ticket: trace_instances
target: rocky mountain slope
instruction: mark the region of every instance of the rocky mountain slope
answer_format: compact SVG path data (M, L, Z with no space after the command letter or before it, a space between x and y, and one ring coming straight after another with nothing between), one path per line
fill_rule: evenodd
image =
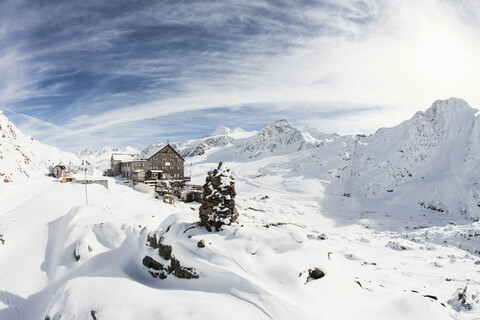
M0 108L0 185L6 183L15 182L20 180L24 180L33 175L46 174L50 171L53 166L60 163L67 164L78 164L79 160L76 155L62 151L57 148L43 144L37 141L32 137L26 135L16 128L14 124L10 122Z
M406 199L425 207L443 213L458 213L480 218L480 195L479 191L480 175L478 169L480 165L480 120L477 114L478 110L472 108L462 99L453 99L437 101L424 112L419 112L412 118L393 128L380 130L370 137L359 140L351 146L355 156L350 167L354 169L351 175L352 190L358 192L360 196L376 198L391 203L400 203Z

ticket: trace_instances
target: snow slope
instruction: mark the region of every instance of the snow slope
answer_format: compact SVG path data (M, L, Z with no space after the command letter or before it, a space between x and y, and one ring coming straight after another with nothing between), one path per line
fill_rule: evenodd
M204 183L207 171L217 167L218 161L225 159L235 178L239 223L211 233L198 225L198 204L166 204L134 189L125 180L109 178L109 190L97 185L88 185L89 204L85 205L85 186L59 183L54 179L40 178L9 185L0 196L0 319L188 319L445 319L480 319L480 223L474 219L475 211L458 212L454 204L441 198L442 192L466 199L475 174L470 168L477 160L476 111L455 98L438 103L395 128L383 129L369 137L309 134L314 140L283 122L271 125L261 134L235 139L225 146L216 146L188 159L193 162L193 183ZM168 266L171 261L151 246L153 236L171 249L171 254L181 265L194 271L199 279L180 279L170 274L163 280L152 277L143 261L147 255ZM445 201L447 210L441 212L417 203L423 197ZM264 144L243 154L236 154L247 140L253 143L260 136ZM317 280L309 279L309 269L321 268L326 276ZM445 179L464 181L464 185L441 183ZM282 132L294 133L292 138L283 137ZM437 185L436 194L427 187ZM203 239L205 248L196 246Z
M45 145L24 134L11 123L0 108L0 189L3 184L12 182L23 181L34 175L41 175L48 174L53 167L61 162L64 164L79 164L79 159L73 154L61 151L57 148Z

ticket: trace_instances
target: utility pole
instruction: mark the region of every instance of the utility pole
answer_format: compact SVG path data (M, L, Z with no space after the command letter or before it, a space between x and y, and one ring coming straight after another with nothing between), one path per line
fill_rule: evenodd
M87 187L87 182L88 184L87 177L87 169L86 164L84 168L85 174L85 192L86 206L88 206L88 202Z

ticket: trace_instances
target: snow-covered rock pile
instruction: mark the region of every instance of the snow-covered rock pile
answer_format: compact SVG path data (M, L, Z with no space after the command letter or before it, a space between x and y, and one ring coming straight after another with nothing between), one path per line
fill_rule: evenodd
M200 222L211 232L213 227L217 231L219 231L223 225L229 225L237 220L238 214L235 204L235 182L229 169L224 166L222 162L220 162L217 169L209 172L208 173L204 187L204 199L202 205L199 210Z
M448 302L453 308L455 311L459 312L463 310L470 311L474 308L474 305L480 303L480 293L472 293L467 284L464 288L457 289L459 290L456 293Z
M78 158L73 154L61 151L57 148L45 145L24 134L13 125L0 108L0 184L23 180L36 174L45 174L49 173L53 166L60 163L67 164L79 164Z

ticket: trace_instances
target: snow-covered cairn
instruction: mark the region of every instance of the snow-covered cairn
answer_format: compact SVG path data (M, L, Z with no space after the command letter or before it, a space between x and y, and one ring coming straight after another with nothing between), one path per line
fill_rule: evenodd
M229 225L237 220L238 216L238 213L235 207L235 202L234 198L236 194L235 189L235 182L229 169L224 166L222 162L220 162L217 169L209 172L206 178L206 182L203 187L204 189L204 197L199 212L201 224L206 227L208 231L212 231L212 227L217 231L219 231L223 225Z

